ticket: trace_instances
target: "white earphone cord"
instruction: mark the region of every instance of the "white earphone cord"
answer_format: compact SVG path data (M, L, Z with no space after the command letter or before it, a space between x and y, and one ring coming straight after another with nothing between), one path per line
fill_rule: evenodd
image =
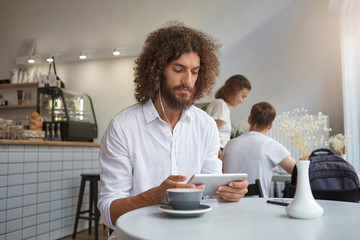
M159 90L159 95L161 107L167 121L167 122L171 128L171 125L165 112L162 101L160 87Z

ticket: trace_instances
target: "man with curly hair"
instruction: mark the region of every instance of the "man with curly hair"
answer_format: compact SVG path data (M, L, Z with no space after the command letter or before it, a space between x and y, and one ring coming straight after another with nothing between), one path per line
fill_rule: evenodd
M98 207L106 225L113 229L117 218L128 211L147 206L161 204L161 197L168 188L186 188L205 187L183 183L194 174L221 173L222 163L218 158L219 137L215 121L204 111L193 106L194 101L201 98L205 92L211 90L219 70L218 51L220 45L206 34L178 23L172 23L151 33L148 37L143 48L142 52L136 61L135 74L135 97L138 103L122 111L112 119L102 139L100 154L101 174L101 187ZM233 182L226 186L219 186L217 190L218 196L227 201L238 201L246 194L248 184L246 180L239 182Z

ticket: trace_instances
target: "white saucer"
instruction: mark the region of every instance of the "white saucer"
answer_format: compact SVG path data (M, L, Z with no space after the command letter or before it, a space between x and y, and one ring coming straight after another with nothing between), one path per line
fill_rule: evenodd
M166 205L162 205L158 208L163 212L164 212L172 216L181 217L194 217L199 216L211 210L212 208L211 206L205 205L199 205L199 208L192 210L176 210L171 207L171 206Z

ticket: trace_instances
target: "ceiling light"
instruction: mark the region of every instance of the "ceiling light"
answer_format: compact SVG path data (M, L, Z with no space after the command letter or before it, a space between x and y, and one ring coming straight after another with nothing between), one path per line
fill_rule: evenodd
M46 61L50 63L54 61L54 56L50 55L49 55Z
M36 62L35 61L33 57L32 56L28 59L28 63L32 64Z
M86 56L84 51L83 50L80 54L79 59L83 60L87 58L87 56Z
M120 52L119 48L115 48L113 52L114 57L115 56L119 56L120 54Z

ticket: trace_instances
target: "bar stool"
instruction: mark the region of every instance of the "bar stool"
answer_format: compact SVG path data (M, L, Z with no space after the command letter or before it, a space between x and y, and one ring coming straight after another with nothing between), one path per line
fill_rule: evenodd
M93 219L95 222L95 239L98 240L98 228L100 213L97 207L98 195L98 183L100 180L100 175L98 174L81 174L81 182L76 213L74 229L72 238L76 237L78 223L79 219L85 219L89 220L89 227L88 232L91 233L91 229L92 221ZM86 183L86 181L89 181L90 185L89 205L89 209L84 211L81 211L81 206L83 198L84 190ZM88 216L80 216L85 213L88 213Z

